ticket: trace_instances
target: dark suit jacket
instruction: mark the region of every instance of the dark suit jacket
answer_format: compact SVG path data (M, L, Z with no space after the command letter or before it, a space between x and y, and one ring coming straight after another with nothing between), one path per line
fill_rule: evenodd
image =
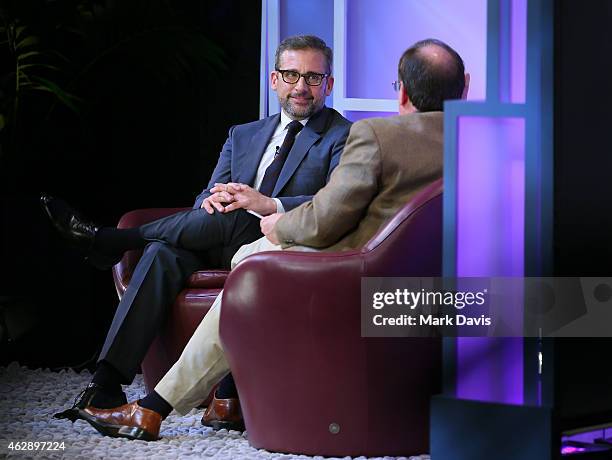
M316 192L326 184L332 171L338 164L350 127L350 122L333 109L325 107L312 116L297 138L287 158L271 197L280 199L286 212L305 202L309 201ZM239 182L253 186L258 167L266 147L280 120L280 113L264 119L230 128L228 138L223 147L218 161L207 188L198 195L194 204L194 209L199 208L203 200L210 195L209 191L216 183Z

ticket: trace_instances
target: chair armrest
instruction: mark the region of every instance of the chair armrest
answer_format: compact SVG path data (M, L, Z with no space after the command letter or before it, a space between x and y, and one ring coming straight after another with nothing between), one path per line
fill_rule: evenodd
M153 221L191 208L148 208L135 210L126 213L120 219L117 228L125 229L126 228L133 228ZM126 251L120 262L114 266L112 270L115 287L120 298L123 294L131 278L134 269L142 254L141 250Z
M226 282L220 321L220 338L230 366L249 375L249 381L257 387L264 387L269 384L267 377L277 371L278 366L292 366L291 362L276 359L280 356L292 356L293 363L310 362L322 353L336 357L325 362L329 363L350 360L353 353L352 347L359 346L360 332L360 277L362 265L362 257L360 251L334 252L306 252L276 251L261 253L248 257L231 272ZM253 375L253 366L259 366L259 370ZM270 359L272 349L275 359Z
M252 255L239 264L229 275L225 285L224 302L221 317L221 324L228 320L233 331L239 322L244 322L246 327L254 321L268 321L269 327L285 327L288 321L311 321L318 325L327 320L331 314L336 315L343 313L340 306L349 304L348 296L360 299L360 277L363 264L361 251L322 252L272 251ZM338 307L325 311L325 306L338 305Z

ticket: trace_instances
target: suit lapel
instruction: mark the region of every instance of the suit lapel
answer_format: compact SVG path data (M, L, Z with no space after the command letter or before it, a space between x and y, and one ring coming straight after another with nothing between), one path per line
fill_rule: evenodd
M306 125L297 137L293 146L282 169L271 196L275 197L283 188L291 178L313 144L321 138L321 134L326 127L330 110L324 107L318 113L311 117Z
M255 132L250 141L244 156L244 163L239 167L239 171L243 171L250 175L237 179L237 181L247 184L253 184L257 171L265 150L280 120L280 114L267 118L264 125L264 126L256 132Z

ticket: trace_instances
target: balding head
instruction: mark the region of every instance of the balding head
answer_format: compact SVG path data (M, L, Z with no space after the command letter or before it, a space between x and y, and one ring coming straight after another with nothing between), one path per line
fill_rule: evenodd
M428 39L416 43L403 53L399 63L398 70L399 78L413 106L420 112L437 111L443 110L443 100L460 99L463 93L465 83L464 64L458 53L445 43L434 39Z

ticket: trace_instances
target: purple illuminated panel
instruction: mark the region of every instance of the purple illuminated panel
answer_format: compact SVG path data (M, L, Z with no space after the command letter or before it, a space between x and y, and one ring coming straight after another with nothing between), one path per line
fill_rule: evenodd
M588 443L592 443L595 439L599 438L608 439L612 434L612 428L604 428L597 430L563 437L561 441L575 441Z
M523 276L524 220L525 121L521 118L460 117L458 123L457 238L457 276Z
M527 0L512 0L511 13L511 74L510 97L510 102L515 103L525 103L526 73L526 41L527 33L526 29L527 15Z
M458 125L457 230L457 276L469 277L506 276L523 276L524 221L525 121L521 118L467 117L459 117ZM522 339L457 338L457 398L517 404L523 403Z
M472 76L469 100L485 100L486 73L487 0L426 0L361 0L347 2L347 86L346 97L353 98L396 99L396 95L391 86L391 82L397 79L397 63L403 51L415 42L427 38L437 38L443 40L459 52L465 61L466 69Z
M358 111L346 111L344 116L350 120L350 121L354 122L362 119L376 117L387 117L397 115L399 114L396 112L380 112Z
M304 34L312 34L320 37L331 47L333 43L333 2L326 0L310 0L306 2L302 0L280 0L280 30L281 40L291 35Z
M315 35L323 39L329 47L333 48L333 22L334 16L333 1L325 0L280 0L280 38L281 40L289 36L301 34L308 34ZM326 105L332 108L334 92L326 99ZM274 56L270 56L271 63L274 61Z
M523 404L523 371L522 362L523 350L522 339L518 338L457 338L457 372L460 377L457 382L456 393L457 398L512 404Z

